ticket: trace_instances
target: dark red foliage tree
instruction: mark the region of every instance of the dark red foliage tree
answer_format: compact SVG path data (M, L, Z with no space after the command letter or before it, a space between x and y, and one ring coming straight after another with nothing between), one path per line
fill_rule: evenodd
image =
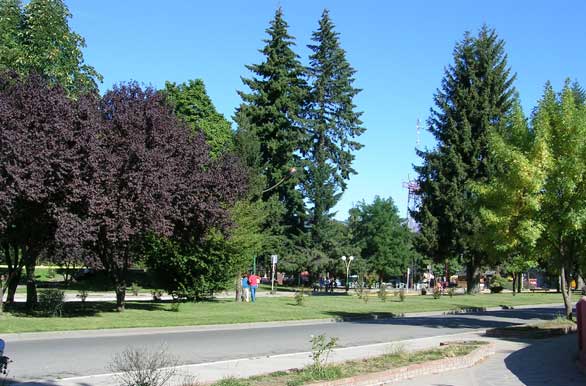
M31 309L36 303L35 267L40 252L56 243L71 246L90 236L89 229L82 219L87 211L86 198L89 193L88 183L91 173L88 161L91 157L95 130L100 124L96 97L83 96L75 100L69 99L61 86L49 87L44 79L35 75L22 79L7 74L0 76L0 242L5 261L8 266L8 302L13 302L16 288L24 266L27 279L27 304Z
M142 89L136 82L118 86L104 95L101 104L103 122L98 138L99 143L92 160L94 172L91 194L88 198L89 207L88 222L93 228L94 236L90 247L115 283L118 310L124 310L126 275L132 263L141 253L141 247L147 235L172 238L188 242L199 239L212 227L224 227L230 224L227 209L246 189L245 175L236 159L226 158L215 161L210 158L208 146L202 134L192 135L183 122L176 118L165 102L163 95L151 88Z

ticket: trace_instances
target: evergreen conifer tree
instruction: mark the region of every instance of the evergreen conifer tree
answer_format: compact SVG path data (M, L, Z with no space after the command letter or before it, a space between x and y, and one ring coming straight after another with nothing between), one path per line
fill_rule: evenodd
M312 237L319 246L323 241L323 235L332 215L331 210L339 200L342 193L346 188L346 182L355 171L351 166L355 157L353 153L363 146L355 139L365 131L360 120L361 112L357 112L353 99L361 91L353 86L355 71L346 59L346 53L340 46L339 36L327 10L323 11L318 30L313 33L310 60L308 71L312 84L306 118L307 137L303 151L307 161L307 176L304 186L305 195L313 206L311 210Z
M414 167L418 173L420 207L413 215L420 225L420 246L422 251L440 261L453 257L460 257L467 267L468 292L477 292L479 280L479 269L483 259L483 253L474 243L475 235L482 229L471 188L471 182L486 182L492 171L501 166L493 162L489 152L488 140L490 132L503 133L506 127L506 119L514 104L515 90L513 86L515 75L511 74L504 48L504 41L500 39L495 31L483 25L477 37L466 34L463 40L456 45L453 56L455 62L447 68L441 86L434 98L436 108L432 110L428 121L429 129L438 142L433 150L417 151L424 164Z
M285 224L301 230L304 224L304 203L300 192L296 189L300 176L299 172L291 176L290 172L293 167L300 171L301 161L298 151L303 138L302 113L308 88L304 79L304 69L297 54L293 51L294 39L288 32L288 25L284 19L282 9L278 8L266 32L269 37L264 41L267 45L260 51L264 56L264 61L259 64L248 65L247 68L255 75L251 78L242 78L243 82L251 92L238 91L243 102L236 112L235 120L241 130L247 130L257 139L260 146L260 172L264 177L265 188L278 186L263 193L263 200L267 200L272 196L276 196L286 209Z

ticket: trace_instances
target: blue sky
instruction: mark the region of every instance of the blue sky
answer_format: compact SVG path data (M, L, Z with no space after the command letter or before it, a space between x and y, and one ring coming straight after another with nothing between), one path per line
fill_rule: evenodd
M135 80L161 88L167 79L178 82L201 77L205 82L208 92L219 111L230 119L240 100L235 90L244 88L239 77L249 75L244 66L263 60L257 50L263 46L264 32L277 7L282 6L292 35L297 39L297 50L305 64L308 53L306 46L324 8L328 8L338 31L349 61L357 71L356 86L364 90L355 98L367 131L360 140L366 146L356 154L355 168L359 173L349 181L348 188L337 208L337 218L344 219L353 204L363 199L371 201L375 195L392 196L403 215L406 211L407 194L401 183L414 175L412 164L418 162L415 152L417 118L422 122L421 147L434 147L434 141L424 129L434 93L440 84L445 66L450 63L454 44L461 39L465 31L476 32L484 22L495 28L505 41L510 65L517 76L516 84L526 113L530 112L541 94L547 79L559 90L566 76L586 84L586 29L584 25L586 2L582 1L422 1L379 1L261 0L257 1L119 0L65 0L72 13L71 27L86 38L85 60L104 75L103 90L120 81Z

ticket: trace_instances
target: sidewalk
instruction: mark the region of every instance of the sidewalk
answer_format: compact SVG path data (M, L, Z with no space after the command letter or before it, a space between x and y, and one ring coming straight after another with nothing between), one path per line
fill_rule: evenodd
M401 382L401 386L428 386L433 385L468 386L586 386L586 375L579 372L575 363L577 355L577 338L574 333L566 336L534 341L517 342L498 340L496 354L491 357L483 363L473 367L455 371L416 378Z

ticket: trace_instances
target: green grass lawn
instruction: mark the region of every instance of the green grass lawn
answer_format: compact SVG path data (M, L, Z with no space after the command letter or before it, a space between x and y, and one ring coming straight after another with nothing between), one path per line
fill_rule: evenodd
M508 294L489 294L472 296L462 295L452 297L444 296L437 300L429 296L407 296L404 302L400 302L398 298L391 297L384 303L373 295L367 303L355 296L308 296L302 306L296 305L293 298L280 297L272 298L259 298L256 303L236 303L231 300L195 303L182 303L178 306L171 303L128 302L126 312L116 313L114 303L88 303L82 311L80 303L66 303L64 317L51 318L26 315L16 310L0 315L0 333L116 328L180 326L310 319L364 317L374 313L383 316L395 316L403 313L429 311L454 310L479 307L512 306L528 304L562 303L561 294L524 293L515 296Z

